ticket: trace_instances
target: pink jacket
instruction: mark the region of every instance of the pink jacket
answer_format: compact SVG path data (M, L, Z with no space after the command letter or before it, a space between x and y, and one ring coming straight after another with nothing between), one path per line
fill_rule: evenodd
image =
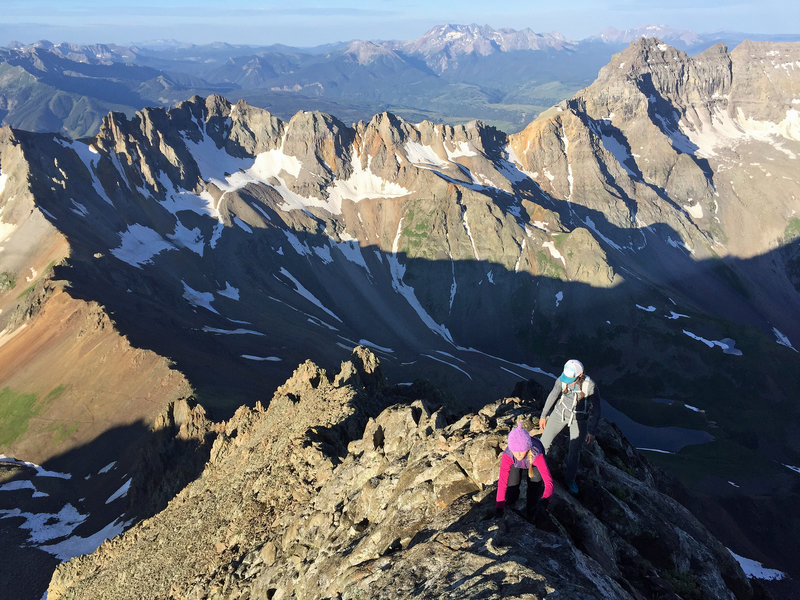
M496 501L498 508L505 506L506 493L509 474L512 467L519 468L527 468L527 461L515 461L512 456L504 452L501 459ZM547 499L551 497L554 488L552 477L547 466L544 453L540 453L533 459L533 464L538 470L542 478L544 485L544 491L542 495L542 499Z

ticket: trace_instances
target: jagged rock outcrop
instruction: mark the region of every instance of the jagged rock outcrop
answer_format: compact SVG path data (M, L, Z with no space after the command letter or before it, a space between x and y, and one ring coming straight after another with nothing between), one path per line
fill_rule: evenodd
M559 595L588 598L648 598L703 597L747 599L757 597L731 555L683 507L662 492L665 477L650 466L610 424L601 428L597 448L588 454L583 490L577 499L557 488L550 514L537 526L513 511L500 521L494 518L494 494L499 458L509 428L533 410L514 399L500 400L449 424L444 412L422 400L390 406L370 419L364 407L386 402L377 359L361 347L335 378L310 362L301 365L266 407L243 408L221 427L203 474L178 494L161 513L102 545L96 553L75 559L57 568L47 598L290 598L435 598L457 589L460 597L502 598ZM549 459L556 467L562 447Z
M136 456L131 470L132 482L128 495L130 517L150 516L162 510L168 502L202 471L208 459L211 447L220 427L208 419L204 408L198 404L183 398L170 403L156 418L151 429L151 435Z

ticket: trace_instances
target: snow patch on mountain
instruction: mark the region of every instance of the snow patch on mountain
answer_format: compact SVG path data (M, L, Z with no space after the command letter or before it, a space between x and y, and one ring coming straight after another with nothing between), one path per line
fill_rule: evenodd
M741 142L752 140L770 143L780 138L793 141L800 141L800 112L794 108L787 109L784 117L780 122L762 121L746 116L741 108L737 108L736 116L731 116L728 112L718 108L708 117L704 117L697 128L682 122L682 128L693 145L697 147L696 154L703 157L714 157L719 148L729 148ZM795 154L782 146L775 147L795 159Z
M220 166L215 167L216 177L209 177L206 181L215 185L226 192L236 191L251 183L265 184L275 189L284 201L280 208L286 211L297 209L302 210L311 207L322 208L333 214L339 214L341 210L338 202L307 196L302 196L291 190L285 179L286 175L297 178L300 174L303 165L297 157L286 154L279 148L257 154L254 160L236 159L232 163L223 159ZM224 151L217 149L216 152L228 156Z
M481 261L470 227L468 220L466 208L462 209L462 219L465 230L470 240L473 251L474 256L476 260Z
M448 176L434 169L430 169L434 173L441 178L449 183L479 192L484 191L487 186L492 188L496 187L490 181L486 180L481 176L481 180L478 180L469 170L459 164L462 172L470 178L470 183Z
M433 356L429 354L424 354L424 353L420 355L444 364L453 368L459 371L465 375L472 381L472 376L466 371L458 366L451 363L443 359Z
M570 161L568 152L569 148L569 140L566 134L566 132L562 131L561 141L562 141L564 157L567 163L567 177L569 186L569 190L566 199L568 203L571 201L574 185L574 180L571 161Z
M301 256L308 256L312 255L312 251L309 247L305 242L301 242L298 236L292 232L287 230L283 230L283 232L286 236L288 241L297 254Z
M529 179L534 180L538 177L538 173L529 172L524 169L521 162L516 155L510 146L506 146L504 149L508 158L507 160L500 160L495 163L495 168L512 183L519 183Z
M334 312L325 307L323 303L299 282L285 267L281 267L280 272L284 277L291 281L294 286L297 293L322 310L327 314L343 324L343 322Z
M332 245L340 251L348 261L352 262L364 268L364 269L370 275L370 270L366 263L362 253L361 247L357 241L344 241L340 242L332 242Z
M459 142L451 142L455 149L451 150L449 149L447 141L443 144L449 160L452 161L456 158L461 157L467 157L478 156L478 153L471 148L469 142L465 141L461 141Z
M118 499L127 495L129 491L130 487L132 483L132 478L128 478L123 484L120 488L105 501L105 504L109 504Z
M66 503L55 513L45 512L37 513L24 511L19 508L0 509L0 519L21 519L22 523L17 526L20 530L27 530L27 545L32 545L52 555L62 562L79 555L93 552L104 541L121 533L130 526L131 522L121 522L118 518L110 525L85 538L73 535L76 528L86 522L90 515L81 513L72 503ZM49 471L35 464L0 455L0 462L23 466L33 469L35 477L56 477L62 479L71 479L72 474ZM33 498L48 497L48 494L37 491L35 485L30 480L16 480L0 487L0 492L27 489L33 489ZM100 473L104 473L112 467L100 469Z
M330 246L325 245L323 246L314 246L312 249L315 254L321 259L323 264L330 264L333 262L333 258L331 254L331 250Z
M238 288L232 287L230 283L226 281L226 286L224 289L217 291L217 294L237 301L240 299L240 293Z
M34 470L36 477L50 477L62 479L72 479L72 473L66 473L51 471L44 468L31 462L20 460L6 455L0 454L0 463L6 463L26 467Z
M185 299L194 306L204 308L216 314L220 313L210 305L214 298L214 294L209 292L200 292L190 287L185 281L181 280L184 289L183 298Z
M53 544L40 546L41 549L51 554L61 561L67 561L74 557L93 552L105 541L121 534L132 525L133 521L126 522L119 519L116 519L97 532L87 537L76 536L72 536L61 542Z
M272 150L258 155L252 168L232 174L225 182L219 181L213 181L219 187L228 191L235 191L244 187L250 183L257 183L267 185L275 189L284 201L280 208L285 211L296 210L304 210L310 207L322 208L333 214L339 214L339 209L333 206L327 200L298 194L290 189L284 178L280 177L279 173L285 171L291 175L295 172L299 175L300 169L300 162L294 157L284 155L278 150ZM287 168L296 169L290 173Z
M212 249L215 248L217 243L221 237L222 233L224 230L224 224L220 222L215 225L209 245Z
M186 146L196 163L204 181L212 181L217 180L224 181L227 176L238 171L248 169L252 164L252 159L234 157L227 153L224 148L219 148L214 140L201 133L200 141L194 141L184 133L183 138Z
M359 339L359 345L363 345L382 352L387 353L394 353L395 351L391 348L381 346L370 341L366 339Z
M58 513L33 513L23 512L17 508L9 510L0 510L0 518L21 518L26 521L18 527L29 531L29 540L33 543L38 545L44 542L70 535L75 528L86 520L87 516L79 513L75 507L67 503Z
M168 191L163 201L160 201L161 206L177 217L180 211L190 211L202 216L208 216L220 222L221 217L218 209L218 205L209 192L205 191L198 195L186 190L176 190L169 179L162 173L160 180Z
M88 216L89 212L85 205L82 204L71 198L70 201L72 206L71 211L79 216L84 217Z
M392 278L392 286L395 291L402 295L424 323L426 327L452 344L453 339L448 329L443 325L436 322L427 312L416 297L414 289L406 284L403 280L406 268L394 255L387 257Z
M670 313L666 318L670 320L676 320L680 318L689 318L689 316L684 314L677 313L673 311L670 311Z
M612 240L603 234L596 225L590 216L586 215L582 221L601 239L607 244L613 248L617 250L621 250L621 247Z
M341 204L343 200L350 200L356 202L367 199L376 198L397 198L409 195L411 191L394 182L387 181L374 174L370 168L372 157L368 158L366 169L362 167L361 158L355 152L351 161L353 172L347 180L336 180L329 192L328 200L334 210L330 210L335 214L341 214Z
M398 249L399 245L399 241L402 233L402 225L404 218L401 218L398 223L398 225L395 237L393 241L392 250L392 254L396 256Z
M238 216L234 216L233 219L234 223L241 229L247 233L252 234L253 232L252 228L240 218Z
M558 250L555 246L555 243L552 241L547 241L542 244L543 247L549 250L550 255L555 259L561 261L566 269L566 263L564 258L562 254Z
M730 553L737 561L746 575L750 578L769 580L780 580L785 578L786 574L778 570L766 568L760 562L750 559L741 556L728 549Z
M689 215L695 219L702 219L704 215L703 207L698 203L688 205L684 203L683 207ZM689 201L693 200L690 197Z
M265 182L272 177L279 178L281 174L285 172L295 178L299 177L302 167L302 163L297 157L290 155L284 153L282 149L274 149L260 153L256 156L255 161L249 169L245 169Z
M186 248L202 257L203 255L205 243L204 238L200 229L196 227L190 230L187 228L178 220L173 233L167 236L172 243L179 248Z
M28 480L15 480L0 486L0 492L24 490L25 489L29 489L33 491L32 496L34 498L45 497L49 497L48 493L40 492L32 482Z
M226 335L255 335L264 336L265 334L257 331L239 328L232 330L211 327L209 326L204 326L201 330L205 332Z
M435 150L430 145L423 145L417 142L409 141L404 145L404 149L409 162L416 165L429 167L444 168L448 168L448 162L439 157Z
M629 161L635 164L635 160L628 150L618 138L612 134L608 132L607 128L611 126L611 119L607 120L601 120L594 124L594 130L599 136L606 150L612 154L618 163L627 173L632 178L637 178L636 174L628 165Z
M59 139L57 141L64 147L72 150L86 167L91 179L93 188L100 198L109 205L113 207L113 203L108 196L96 175L96 164L100 157L100 155L94 146L78 141L69 143Z
M126 231L120 233L120 246L110 250L111 254L120 260L140 269L146 264L151 264L155 256L164 251L174 249L173 245L167 241L157 232L150 228L140 224L133 224L128 227Z
M797 352L797 350L792 344L788 337L776 328L773 327L773 332L776 337L776 340L778 344L785 346Z
M682 330L685 335L703 343L710 348L712 348L716 346L722 348L723 353L731 355L740 356L742 355L742 351L735 348L735 340L729 338L725 338L722 340L709 340L684 329Z

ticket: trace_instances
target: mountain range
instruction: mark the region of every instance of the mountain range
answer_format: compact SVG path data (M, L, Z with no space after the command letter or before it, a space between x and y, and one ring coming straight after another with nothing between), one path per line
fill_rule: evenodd
M579 356L599 383L607 414L623 413L626 435L691 490L685 504L729 547L797 577L797 524L785 521L798 502L798 363L800 268L797 161L800 150L800 47L795 43L743 42L731 51L722 43L693 56L654 38L639 38L609 60L591 84L512 134L481 122L447 125L382 112L349 125L328 113L301 110L286 120L262 108L213 94L134 113L111 112L102 119L96 135L83 139L5 127L0 134L0 376L3 452L57 470L96 474L114 459L130 465L147 449L145 431L169 402L197 402L216 419L230 419L239 406L266 402L306 358L332 372L361 345L378 356L389 385L412 390L438 388L440 402L458 415L477 410L530 379L548 389L568 357ZM397 50L350 45L351 64L393 64ZM94 503L113 484L92 482ZM146 66L132 66L130 81L143 81ZM498 47L528 38L511 35L494 40Z
M354 41L311 48L295 48L278 45L259 47L226 44L190 45L166 42L128 47L102 44L84 45L43 41L32 44L13 42L0 50L0 123L32 131L58 131L72 138L95 135L106 112L121 111L130 117L145 106L171 106L193 95L220 94L234 101L242 99L287 120L299 110L318 110L333 114L347 123L370 119L373 115L387 110L414 122L426 119L455 125L477 119L510 133L521 129L539 113L591 83L602 66L632 40L647 34L694 54L720 41L732 48L745 39L760 39L742 34L701 34L658 26L623 31L609 30L581 41L570 41L558 34L540 34L529 30L498 29L475 25L439 25L417 39L406 41Z

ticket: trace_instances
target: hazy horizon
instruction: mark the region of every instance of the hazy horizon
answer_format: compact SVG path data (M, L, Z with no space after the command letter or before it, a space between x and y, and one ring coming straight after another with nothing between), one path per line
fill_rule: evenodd
M5 0L0 28L0 45L13 41L32 43L41 40L54 42L131 44L167 40L198 44L218 42L253 45L281 44L305 47L352 40L416 39L434 26L447 23L488 25L495 28L530 29L538 33L558 33L573 41L597 35L610 26L620 30L656 25L702 33L726 31L766 35L796 34L800 16L800 6L775 0L736 2L674 0L662 6L646 5L630 0L580 0L557 6L541 3L510 0L500 4L471 0L442 0L436 3L411 0L361 2L296 0L290 9L283 4L253 0L234 0L222 7L210 0L171 0L156 6L124 0ZM795 31L788 30L787 23L794 27Z

